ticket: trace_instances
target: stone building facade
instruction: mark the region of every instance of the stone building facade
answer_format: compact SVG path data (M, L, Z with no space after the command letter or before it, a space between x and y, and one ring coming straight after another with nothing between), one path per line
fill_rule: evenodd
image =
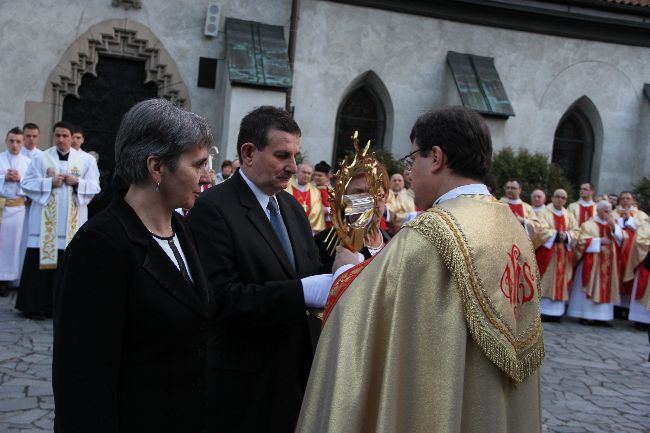
M347 147L351 128L358 124L362 136L399 157L408 152L410 127L418 115L428 108L456 104L482 104L497 149L509 146L544 153L574 170L576 179L591 179L601 191L619 191L631 187L650 167L650 35L650 0L491 1L487 0L398 1L378 0L217 0L216 30L210 37L205 34L209 0L67 0L59 2L28 1L0 3L0 51L4 60L0 73L0 124L6 130L29 121L41 125L43 147L49 146L51 125L61 119L79 122L87 132L87 149L99 151L105 169L112 169L112 138L122 113L135 101L157 95L170 99L206 117L214 129L221 160L236 158L236 135L242 115L263 103L289 107L303 130L302 148L311 161L332 161Z

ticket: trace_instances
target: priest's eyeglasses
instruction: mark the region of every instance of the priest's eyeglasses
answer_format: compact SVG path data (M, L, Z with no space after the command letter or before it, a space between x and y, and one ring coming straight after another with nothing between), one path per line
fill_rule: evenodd
M413 158L414 157L412 156L419 152L423 149L417 149L400 159L399 162L403 164L407 170L411 169L414 162Z

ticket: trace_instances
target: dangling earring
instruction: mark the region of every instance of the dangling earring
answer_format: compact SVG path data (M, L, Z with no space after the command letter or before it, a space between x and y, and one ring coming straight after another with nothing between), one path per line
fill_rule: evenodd
M156 185L155 189L154 187L154 192L156 193L160 192L160 188L159 187L160 183L159 181Z

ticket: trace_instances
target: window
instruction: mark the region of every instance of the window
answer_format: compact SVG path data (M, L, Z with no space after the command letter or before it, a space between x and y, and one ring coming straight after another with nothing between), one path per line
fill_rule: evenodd
M514 116L514 112L494 64L494 58L458 53L450 50L447 54L447 60L464 106L471 108L482 114L504 117Z
M288 88L292 86L292 80L288 57L288 52L284 39L283 27L264 24L257 22L226 18L226 45L230 82L250 85L270 87Z

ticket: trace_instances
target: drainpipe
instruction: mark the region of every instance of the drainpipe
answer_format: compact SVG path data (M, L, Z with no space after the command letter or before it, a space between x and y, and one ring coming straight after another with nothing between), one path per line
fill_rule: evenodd
M297 28L299 17L300 0L292 0L289 36L288 53L290 69L293 85L294 71L295 52L297 36ZM293 115L292 98L292 86L286 90L286 96L285 109Z

